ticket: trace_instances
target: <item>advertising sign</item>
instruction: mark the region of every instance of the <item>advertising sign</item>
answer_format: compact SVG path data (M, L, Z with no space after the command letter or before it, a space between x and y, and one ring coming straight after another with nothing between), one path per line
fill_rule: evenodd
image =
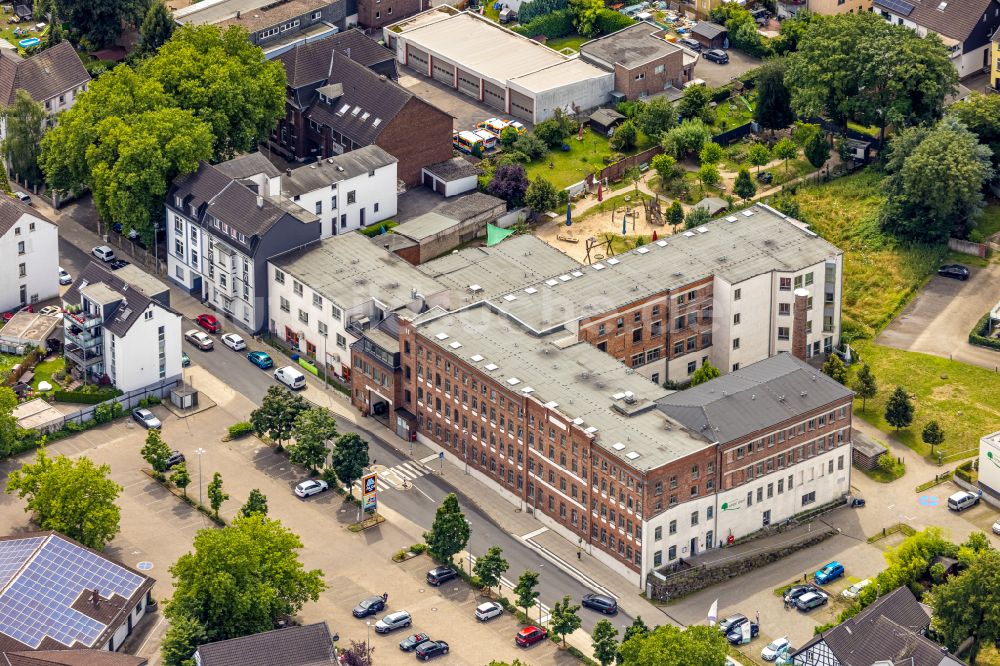
M367 475L362 478L363 497L362 504L362 509L367 512L377 509L377 475L373 473Z

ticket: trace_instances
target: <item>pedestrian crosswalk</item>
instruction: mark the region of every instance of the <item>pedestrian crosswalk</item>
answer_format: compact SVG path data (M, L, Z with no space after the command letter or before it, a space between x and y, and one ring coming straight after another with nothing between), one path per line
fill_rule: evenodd
M407 461L377 472L377 488L380 492L392 489L398 489L420 477L428 474L433 471L419 461ZM353 484L360 492L361 484L360 480Z

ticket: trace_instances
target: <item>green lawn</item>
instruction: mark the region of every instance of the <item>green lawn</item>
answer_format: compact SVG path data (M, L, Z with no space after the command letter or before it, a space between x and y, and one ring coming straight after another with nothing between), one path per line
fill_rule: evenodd
M721 131L726 131L737 127L743 125L752 119L752 101L743 96L722 102L717 105L714 111L714 115L713 126Z
M570 49L575 52L579 52L580 45L589 40L589 38L574 34L569 36L547 40L545 45L554 50L559 51L563 49Z
M995 233L1000 232L1000 202L994 201L987 207L976 226L977 230L983 235L984 239Z
M549 181L559 190L585 179L587 174L596 172L604 167L604 157L613 153L607 138L586 128L582 141L577 139L575 134L565 141L571 150L565 152L558 148L550 151L544 157L527 165L525 169L530 180L540 175ZM640 137L641 141L634 152L644 149L647 142L644 137Z
M55 388L59 388L60 383L52 379L53 374L64 369L65 363L63 358L58 355L53 355L52 357L37 364L34 370L35 376L31 386L37 390L38 384L42 381L47 381Z
M931 420L936 420L945 433L945 442L936 449L946 455L976 448L983 434L1000 430L1000 376L989 370L940 357L890 348L866 340L856 342L853 346L862 360L870 365L879 387L878 395L867 403L866 409L862 412L860 398L855 403L854 413L886 433L890 433L921 455L929 455L930 447L921 441L922 428ZM902 386L912 397L915 409L914 423L897 433L884 419L885 403L896 385Z

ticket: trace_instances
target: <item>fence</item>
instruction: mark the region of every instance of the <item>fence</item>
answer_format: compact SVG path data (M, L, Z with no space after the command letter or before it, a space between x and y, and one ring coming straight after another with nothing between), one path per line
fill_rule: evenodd
M758 131L753 122L748 123L726 131L712 137L712 140L722 146L725 147L742 139L754 132Z
M179 382L175 379L162 380L156 384L129 392L93 405L89 405L69 414L65 414L63 425L70 422L74 422L81 425L86 422L94 419L94 414L100 404L120 403L126 412L138 406L140 402L154 395L162 399L168 397L171 389Z
M603 168L600 173L600 178L609 182L620 180L623 176L626 170L634 166L638 166L647 165L654 156L663 152L663 148L659 145L641 152L627 157Z
M966 240L954 238L948 238L948 246L950 250L961 253L982 258L986 258L988 249L987 245Z

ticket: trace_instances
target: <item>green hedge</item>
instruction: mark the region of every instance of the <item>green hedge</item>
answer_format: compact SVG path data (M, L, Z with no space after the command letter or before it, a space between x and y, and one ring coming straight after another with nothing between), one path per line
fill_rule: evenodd
M977 323L969 334L968 340L970 344L1000 350L1000 339L993 338L989 337L990 312L987 312Z
M386 233L399 225L395 220L386 220L360 229L359 232L370 238L377 236L383 233L382 229L385 228Z
M236 439L248 435L253 431L253 427L251 423L246 421L238 422L228 427L228 434L231 439Z
M575 34L571 11L564 8L538 17L525 24L514 27L513 30L519 34L529 37L543 35L550 40Z
M568 5L568 0L534 0L522 4L518 11L518 20L522 23L528 23L534 19L555 11L567 9Z
M53 396L56 401L62 402L84 404L98 404L122 395L122 391L115 389L109 389L97 391L66 391L58 390L54 391Z
M633 19L617 11L605 8L599 11L595 22L598 32L602 35L606 35L624 29L635 23ZM538 0L534 0L528 6L533 3Z

